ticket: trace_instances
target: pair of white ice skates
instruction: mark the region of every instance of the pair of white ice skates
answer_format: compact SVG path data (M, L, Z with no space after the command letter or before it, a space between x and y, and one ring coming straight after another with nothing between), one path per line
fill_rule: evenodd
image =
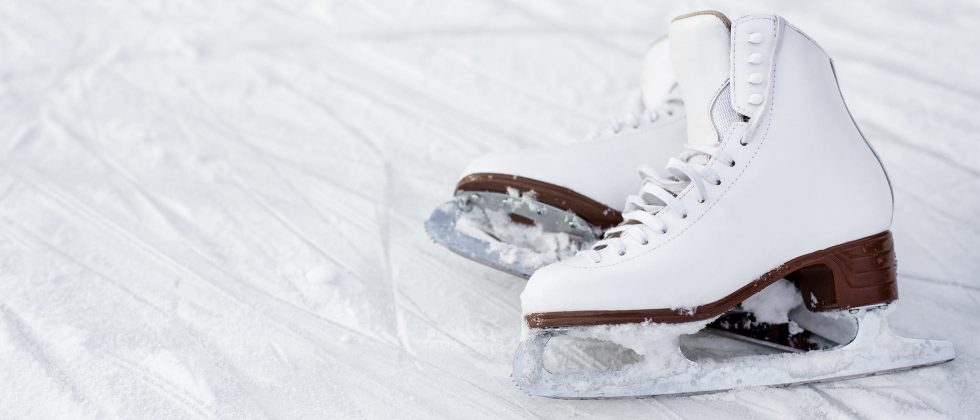
M457 199L437 209L426 224L432 238L462 255L530 279L521 297L526 332L515 359L513 377L530 394L571 398L615 397L709 392L749 386L793 384L855 377L939 363L955 358L949 342L906 339L891 334L882 310L897 298L895 258L890 229L893 203L890 183L880 161L854 123L842 99L830 58L813 40L778 16L746 16L732 23L718 12L699 12L674 18L667 39L654 45L645 60L643 99L648 111L628 118L603 140L570 147L491 155L472 163L457 186ZM619 344L641 360L614 370L574 372L546 366L546 344L557 335L565 339L604 340ZM778 355L744 355L725 360L693 357L680 351L682 338L710 326L787 351ZM667 163L663 173L644 165ZM640 166L641 182L634 181L636 168Z

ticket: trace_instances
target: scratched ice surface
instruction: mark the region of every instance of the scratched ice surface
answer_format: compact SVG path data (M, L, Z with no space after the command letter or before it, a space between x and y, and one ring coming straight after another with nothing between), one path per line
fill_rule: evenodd
M486 151L575 142L590 128L623 111L638 87L640 57L647 43L663 33L670 16L704 4L483 0L382 1L88 2L14 0L0 7L0 418L564 418L574 416L602 418L977 417L980 362L976 320L980 315L980 54L980 4L968 1L908 5L895 2L775 2L748 11L736 1L711 3L730 14L779 12L817 39L835 57L841 84L854 115L884 160L895 186L901 300L891 322L905 335L953 340L959 359L938 367L829 384L684 397L602 401L560 401L524 396L509 379L511 356L519 337L519 296L524 280L477 266L429 242L421 221L448 196L465 161Z

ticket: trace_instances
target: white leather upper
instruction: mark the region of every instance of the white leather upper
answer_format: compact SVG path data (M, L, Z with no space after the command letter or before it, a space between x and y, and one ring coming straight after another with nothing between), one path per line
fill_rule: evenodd
M623 256L604 249L599 264L582 254L534 272L522 296L523 313L587 310L620 310L694 307L721 299L768 271L796 257L890 229L892 206L890 186L878 159L855 126L843 102L829 57L811 40L776 16L749 16L734 22L730 76L736 93L731 100L743 112L753 116L756 129L750 131L748 145L743 146L737 139L724 141L721 148L737 162L734 168L713 159L707 163L721 176L721 185L711 186L705 202L698 204L690 186L677 196L689 211L686 220L671 211L659 213L669 226L667 234L651 234L649 245L633 244ZM769 69L767 83L758 88L741 85L756 68ZM763 33L763 42L746 48L744 32ZM745 54L760 54L754 67L742 66ZM752 106L745 95L760 94L763 102Z
M685 137L684 118L681 112L652 124L648 124L637 129L626 128L619 134L604 140L588 142L567 146L555 146L487 154L471 162L464 171L463 176L476 173L498 173L525 177L571 189L613 209L622 211L627 195L635 192L640 185L640 178L636 169L643 164L661 166L667 159L680 151Z
M687 116L688 142L700 144L717 142L717 134L711 118L711 107L717 94L723 87L729 78L729 47L730 33L726 23L713 14L702 14L687 17L672 23L669 33L669 39L672 46L672 61L676 67L675 72L682 95L684 97Z

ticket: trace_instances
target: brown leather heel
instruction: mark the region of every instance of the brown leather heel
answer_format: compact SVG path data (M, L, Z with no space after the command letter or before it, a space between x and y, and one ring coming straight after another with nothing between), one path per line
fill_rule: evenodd
M807 308L813 311L824 311L844 309L888 303L898 298L896 278L896 260L891 232L883 233L822 251L801 262L802 267L785 277L795 282L799 288Z

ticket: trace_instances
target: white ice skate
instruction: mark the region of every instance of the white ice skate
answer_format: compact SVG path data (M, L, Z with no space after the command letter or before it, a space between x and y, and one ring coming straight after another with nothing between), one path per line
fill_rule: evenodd
M663 162L680 151L686 137L682 106L670 65L668 44L664 39L653 44L646 54L643 69L642 112L630 115L594 136L599 139L579 144L490 154L477 159L468 165L456 187L455 199L437 208L425 223L426 229L433 240L461 255L492 267L526 278L536 269L586 248L601 237L602 231L622 221L623 199L640 185L636 170L642 163Z
M750 386L792 384L841 379L940 363L955 358L950 342L906 339L894 335L886 324L883 308L897 298L894 246L889 230L893 211L891 188L883 166L854 123L841 97L831 61L819 45L777 16L747 16L732 24L718 12L700 12L675 18L670 30L671 55L687 112L687 149L667 164L668 178L649 177L624 210L624 223L610 230L590 249L534 272L521 298L527 334L516 355L513 376L518 385L531 394L553 397L594 398L711 392ZM787 300L752 299L777 280L798 299L781 309L791 329L811 332L817 350L773 355L746 355L720 360L710 350L705 358L682 350L684 341L694 341L710 322L727 324L740 303L759 316L767 306L784 305ZM547 366L546 344L554 337L575 341L609 340L623 346L617 352L633 363L617 369L582 372Z

